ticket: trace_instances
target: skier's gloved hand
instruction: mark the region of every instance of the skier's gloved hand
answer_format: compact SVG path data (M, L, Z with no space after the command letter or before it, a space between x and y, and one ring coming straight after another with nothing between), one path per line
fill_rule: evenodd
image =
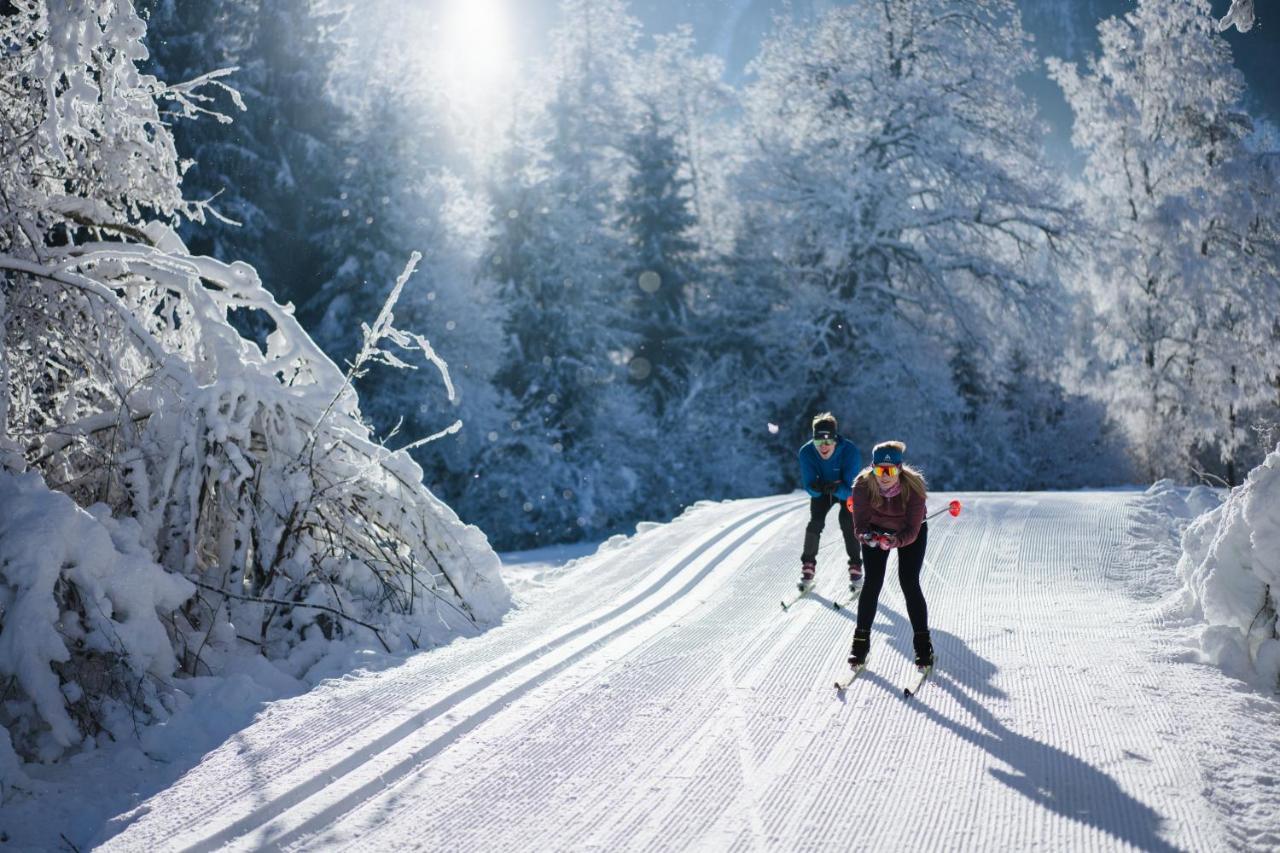
M822 486L821 490L823 494L830 495L834 495L840 484L836 481L822 481Z
M899 546L899 540L897 534L885 534L880 538L879 545L883 550L891 550Z

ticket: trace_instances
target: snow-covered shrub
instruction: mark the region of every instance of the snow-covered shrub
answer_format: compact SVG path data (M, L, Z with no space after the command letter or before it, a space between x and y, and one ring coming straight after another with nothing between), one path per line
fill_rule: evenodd
M115 520L101 503L84 511L65 495L49 490L37 472L16 475L0 472L0 580L0 612L4 623L0 636L0 677L9 681L0 719L21 752L49 758L103 730L125 731L132 727L132 709L145 710L159 701L155 681L172 675L177 663L169 634L159 614L174 612L196 589L191 583L158 567L140 541L141 530L134 519Z
M422 471L405 453L386 449L370 436L350 381L368 362L401 363L383 344L421 352L449 384L447 369L425 340L396 329L392 309L413 268L407 268L373 327L357 365L344 377L246 264L192 256L164 218L203 213L180 198L180 165L156 102L168 97L183 113L207 109L206 85L167 86L137 71L145 27L127 0L72 5L16 0L0 18L0 396L0 466L23 477L9 477L2 505L7 527L0 578L0 672L13 674L4 685L4 722L20 755L48 759L109 722L77 714L83 703L123 702L144 715L153 710L145 693L114 693L128 675L208 674L243 646L272 657L311 656L328 639L354 636L390 649L432 644L495 620L510 603L494 554L481 531L465 525L422 485ZM237 332L232 317L272 330L262 347ZM46 516L45 554L30 537ZM162 655L157 625L170 645Z
M1200 639L1203 652L1232 675L1273 688L1280 688L1280 635L1277 631L1277 612L1280 607L1280 446L1247 476L1245 483L1232 490L1225 503L1197 518L1184 532L1178 574L1185 581L1196 616L1207 622Z

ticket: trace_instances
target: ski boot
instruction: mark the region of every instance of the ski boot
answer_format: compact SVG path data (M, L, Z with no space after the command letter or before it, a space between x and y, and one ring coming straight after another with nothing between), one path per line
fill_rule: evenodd
M854 636L848 661L851 668L857 669L866 665L866 661L869 654L870 630L855 629Z
M812 561L803 561L801 569L801 577L800 581L797 585L798 589L804 592L808 591L813 586L816 572L816 563Z
M931 642L929 630L914 632L913 641L915 653L915 666L922 671L932 667L935 662L935 657Z
M857 592L861 585L863 580L863 569L860 561L851 559L848 564L849 586L851 592Z

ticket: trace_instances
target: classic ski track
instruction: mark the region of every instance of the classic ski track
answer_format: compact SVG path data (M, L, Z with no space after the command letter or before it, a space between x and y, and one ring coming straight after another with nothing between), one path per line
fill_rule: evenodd
M773 600L780 584L790 583L799 531L745 560L731 586L720 586L674 629L662 632L571 690L526 695L522 715L504 731L478 732L449 775L429 769L362 806L362 822L309 839L322 845L378 851L408 844L460 850L885 849L1042 848L1163 850L1212 847L1216 838L1198 804L1179 795L1199 771L1175 745L1184 728L1168 709L1140 699L1154 677L1141 641L1142 620L1112 623L1124 594L1111 582L1122 529L1123 497L1100 496L1094 509L1048 495L1001 496L988 511L974 500L963 528L932 522L926 581L940 665L920 695L906 702L900 692L912 675L910 636L892 562L873 636L871 667L842 702L831 698L830 681L841 672L854 620L822 601L837 589L838 541L823 547L816 596L783 615ZM1142 709L1122 726L1088 725L1081 708L1106 707L1112 690L1138 673L1129 704ZM945 796L921 804L929 819L909 820L902 801L925 790L954 791L967 807L947 809ZM994 608L974 608L969 588L992 590ZM1108 774L1136 769L1145 800L1132 799L1133 778ZM1084 606L1063 620L1062 600L1068 595ZM1135 757L1129 742L1156 745L1157 752ZM1002 671L993 661L1025 661Z
M227 761L246 751L258 759L249 772L230 772L207 759L188 775L204 773L215 784L194 786L201 801L198 809L183 801L184 809L168 809L178 820L145 832L132 825L104 843L102 849L175 849L210 850L226 844L326 788L413 733L425 723L448 716L451 708L502 680L511 679L601 625L615 621L658 595L701 557L740 530L767 515L770 520L793 511L798 499L790 496L753 502L762 505L754 511L736 513L712 533L691 537L673 553L659 554L660 568L648 572L640 582L623 572L614 587L628 597L623 603L606 610L598 607L572 626L529 652L530 634L544 633L538 626L532 631L492 631L497 666L478 679L474 677L474 660L462 653L446 671L447 695L421 708L422 682L416 677L388 678L385 672L366 677L364 689L345 691L342 700L324 708L324 725L316 726L313 714L300 721L285 720L285 727L267 725L255 743L251 733L242 733L211 754ZM236 820L210 834L205 829L213 816L223 818L240 805ZM587 602L600 600L600 587L577 596ZM144 819L158 808L150 801L135 811ZM629 562L642 562L644 555L625 552L617 559ZM343 747L343 759L314 767ZM457 649L457 644L424 657L439 658ZM438 662L419 656L404 667ZM369 737L371 728L376 736L359 747L349 741ZM262 801L263 789L273 782L277 790ZM285 788L279 780L292 776L302 777ZM395 725L377 725L390 714ZM259 718L270 721L271 711ZM461 671L463 678L448 678Z
M640 728L634 739L644 744L647 761L628 768L627 785L642 784L659 796L691 762L699 767L722 763L737 752L730 741L709 736L688 738L688 732L673 730L669 721L673 714L680 719L706 719L713 728L719 724L710 712L723 701L724 679L722 670L724 627L720 617L740 611L743 600L758 607L764 596L777 591L779 565L774 560L763 577L746 566L735 571L733 596L698 607L699 618L711 607L712 618L689 619L679 630L658 633L630 657L641 658L609 678L635 677L644 688L627 694L635 702L624 702L599 690L585 689L563 692L561 701L549 704L534 722L546 728L523 739L516 747L523 762L540 768L538 774L516 776L499 771L486 775L466 791L447 786L441 796L462 803L460 810L439 817L436 806L406 802L404 809L426 808L443 823L421 842L430 847L497 850L505 845L484 836L491 826L488 804L499 795L512 813L520 813L522 803L534 801L549 783L570 788L586 767L610 761L609 751L563 754L566 740L584 741L584 721L605 720L609 726L634 725ZM650 811L642 806L616 813L594 807L613 793L606 788L573 792L572 798L582 819L570 833L551 828L550 835L522 834L517 846L524 849L592 847L591 834L644 819ZM748 642L748 647L768 653L757 661L763 663L794 648L763 635ZM682 811L694 818L713 815L708 809L723 792L706 790L702 806L690 805L700 797L682 797ZM803 623L785 617L764 623L767 631L802 637ZM376 850L383 842L374 828L387 817L376 813L362 822L372 833L358 842L359 847ZM306 841L323 847L338 846L339 838L321 836ZM753 579L756 590L744 592L737 587L744 575ZM812 604L806 610L810 619L825 612L822 605ZM784 559L788 575L794 568L794 554ZM418 825L418 815L399 818ZM788 519L788 532L794 532L795 519ZM644 845L638 839L629 846L639 849ZM754 560L759 548L745 552ZM745 676L740 670L732 675L735 681ZM655 681L653 676L661 671L666 676Z
M713 536L723 546L681 592L555 663L526 667L434 729L393 745L406 756L380 781L376 756L365 755L343 785L369 777L352 791L323 785L321 795L237 844L269 848L509 850L683 850L1218 849L1229 845L1219 814L1199 795L1203 774L1184 742L1209 743L1203 722L1168 700L1171 692L1194 698L1194 681L1166 682L1177 669L1156 657L1149 614L1137 611L1122 581L1136 560L1128 550L1125 494L969 496L961 521L932 521L925 582L939 666L917 697L905 701L900 693L912 676L910 631L892 562L873 635L870 669L837 699L830 682L842 673L855 614L828 605L843 586L843 547L838 536L825 536L814 594L783 614L776 605L780 587L791 584L803 525L783 511L735 540L732 524Z
M463 721L451 726L448 732L412 749L408 755L389 768L362 767L367 780L361 784L357 779L355 791L334 792L337 799L317 809L317 804L308 803L306 812L299 818L291 818L279 828L266 824L259 832L240 840L258 850L265 842L274 847L287 847L296 844L307 849L314 844L311 835L358 808L369 799L384 793L394 783L408 776L463 734L472 730L512 704L527 697L531 690L590 656L598 657L615 641L642 622L658 622L650 636L660 635L664 627L656 617L680 600L693 601L688 596L724 563L736 554L759 533L795 511L792 506L774 512L727 545L704 565L680 588L670 594L650 611L638 616L475 712L468 713ZM613 708L609 714L578 713L574 715L575 725L593 717L611 721L617 717ZM562 747L565 739L551 738L548 744L553 753ZM635 642L629 639L621 645L625 648ZM706 594L708 590L699 588L699 594ZM324 802L324 797L317 797L317 803Z
M781 673L810 693L829 664L829 649L847 643L852 624L818 600L793 613L762 621L761 607L776 590L779 576L794 572L794 547L770 553L761 567L757 553L737 573L732 597L704 604L677 632L665 632L631 655L642 658L631 669L645 675L652 674L643 657L675 666L659 683L646 677L644 689L633 692L643 704L656 703L664 710L637 734L650 760L629 769L626 784L653 791L659 799L674 779L696 776L724 784L701 785L681 796L678 814L668 817L660 837L645 832L627 842L629 849L667 849L670 835L693 837L710 830L737 792L731 783L743 784L740 743L720 729L712 711L724 704L723 645L726 636L739 636L729 622L756 629L757 636L740 649L732 683L769 687L770 701L782 708L793 700L782 687ZM573 781L612 761L610 750L562 755L565 739L582 738L582 720L606 719L610 726L630 726L637 708L595 691L581 691L551 703L540 717L550 730L529 736L513 747L522 765L538 768L539 774L518 777L502 772L488 774L465 792L449 786L440 795L461 806L451 814L437 796L430 805L401 796L406 805L387 814L369 815L362 823L371 833L357 842L357 848L374 850L391 843L376 831L377 824L400 822L421 827L435 817L441 824L418 840L426 846L465 849L577 849L603 846L598 834L614 835L617 826L638 825L651 813L652 802L635 803L615 812L603 806L612 789L574 790L570 798L581 820L546 828L542 835L523 831L517 843L505 845L493 837L488 804L499 797L511 814L520 814L523 803L535 801L549 784L572 789ZM752 748L759 750L762 742L803 739L804 733L787 724L785 714L761 715L758 695L751 727ZM708 721L694 733L671 728L668 717ZM837 590L830 567L820 570L818 593ZM326 847L341 844L339 837L318 837L308 841ZM839 562L838 582L843 582L842 554L822 563ZM510 757L511 750L491 757L497 763Z
M621 637L644 621L652 620L699 584L744 542L795 509L789 506L780 511L768 508L748 517L700 547L645 593L613 611L608 618L591 622L590 628L623 619L627 621L580 648L474 711L457 710L442 731L428 735L419 730L412 733L413 746L407 736L393 746L401 749L385 748L371 761L363 761L343 779L343 790L333 798L325 794L338 791L336 785L328 785L311 795L314 802L303 802L304 811L301 820L288 822L283 833L275 834L274 819L293 817L286 811L277 811L273 821L261 822L254 833L244 835L236 844L246 844L252 849L285 847L312 834L357 808L421 764L531 690ZM746 525L749 529L724 547L679 588L638 616L631 617L631 613L680 579L686 569ZM560 638L547 648L563 646ZM763 514L765 520L750 525Z

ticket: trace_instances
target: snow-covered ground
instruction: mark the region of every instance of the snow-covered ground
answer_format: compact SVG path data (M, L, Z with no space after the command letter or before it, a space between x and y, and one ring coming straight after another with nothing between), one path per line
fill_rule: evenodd
M894 578L885 584L868 673L841 696L834 691L852 633L852 614L829 606L843 586L843 557L833 518L820 555L817 594L783 614L777 603L792 584L808 503L795 495L696 506L674 522L604 543L592 554L507 555L520 606L500 628L259 706L255 718L230 721L207 741L220 744L200 760L173 747L171 764L155 764L135 749L117 755L118 775L96 755L82 778L63 773L46 796L5 805L2 827L11 846L57 846L59 831L80 849L128 850L295 849L601 850L734 849L1255 849L1280 847L1278 703L1202 661L1198 622L1181 601L1170 538L1192 512L1186 499L1159 491L935 495L964 501L962 516L932 521L925 583L940 666L935 678L912 700L901 697L910 676L910 631Z

